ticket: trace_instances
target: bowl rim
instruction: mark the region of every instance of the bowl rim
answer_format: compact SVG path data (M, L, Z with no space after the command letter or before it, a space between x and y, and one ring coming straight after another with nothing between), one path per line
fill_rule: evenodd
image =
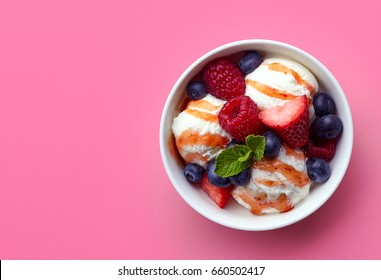
M353 121L351 111L347 99L343 90L337 80L324 64L310 54L303 50L290 44L274 40L264 39L245 39L224 44L209 51L204 54L197 59L190 65L186 69L177 80L173 86L167 98L161 115L159 135L160 145L160 152L165 169L172 185L183 199L197 212L210 220L227 227L240 230L251 231L258 231L271 230L285 227L300 221L306 218L316 211L329 199L339 186L345 174L349 164L352 153L354 134ZM326 193L325 198L321 200L319 204L293 219L286 220L283 222L267 226L258 227L250 225L246 226L240 226L218 219L209 213L204 211L190 200L182 189L175 183L176 181L168 162L169 153L165 150L166 144L164 134L164 129L166 121L167 113L173 97L176 93L178 88L195 68L206 61L209 58L226 50L245 45L261 45L259 44L270 45L286 49L303 56L309 60L323 71L328 77L337 91L343 102L344 111L347 125L344 127L349 138L346 147L346 153L344 159L340 163L342 171L335 177L334 186L330 192Z

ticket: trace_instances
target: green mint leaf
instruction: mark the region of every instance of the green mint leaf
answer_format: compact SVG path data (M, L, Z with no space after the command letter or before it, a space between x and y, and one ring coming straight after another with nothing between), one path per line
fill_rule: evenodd
M254 153L252 149L244 145L236 145L234 146L222 151L216 158L216 166L215 173L219 176L224 178L236 175L251 166L253 161L253 153Z
M264 136L260 136L248 135L245 140L246 140L246 144L252 151L253 149L255 159L257 160L261 160L264 154L265 146L265 138Z

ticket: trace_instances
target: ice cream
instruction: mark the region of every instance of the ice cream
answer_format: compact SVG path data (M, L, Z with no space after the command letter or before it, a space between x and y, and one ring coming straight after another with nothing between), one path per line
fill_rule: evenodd
M176 146L181 156L185 161L187 163L196 163L201 166L205 167L209 160L216 157L226 146L230 142L231 136L220 126L218 119L218 114L225 102L209 94L202 99L190 101L185 110L180 113L173 121L172 129L174 134Z
M295 96L306 95L309 102L310 115L313 116L312 95L318 91L318 83L313 74L306 68L302 65L294 61L287 59L274 57L270 57L265 59L259 67L245 77L246 87L246 94L254 100L261 110L262 109L267 108L282 104L288 100L295 98Z
M305 162L306 159L304 153L300 150L291 149L283 144L278 155L275 159L265 159L254 163L252 169L251 178L249 184L245 186L238 186L233 190L232 194L236 201L248 209L255 214L259 214L285 212L290 210L300 201L308 195L311 184L311 182L307 174Z

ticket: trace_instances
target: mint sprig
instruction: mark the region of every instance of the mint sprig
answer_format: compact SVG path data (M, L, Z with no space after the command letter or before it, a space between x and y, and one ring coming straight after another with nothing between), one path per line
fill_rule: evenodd
M265 146L265 137L263 136L258 136L250 135L246 137L246 144L249 148L253 150L256 160L261 160L264 154Z
M248 135L245 140L246 145L235 145L232 147L226 149L219 154L216 159L216 166L215 173L219 176L224 178L236 175L251 166L254 160L260 160L262 159L265 147L265 137L261 136Z

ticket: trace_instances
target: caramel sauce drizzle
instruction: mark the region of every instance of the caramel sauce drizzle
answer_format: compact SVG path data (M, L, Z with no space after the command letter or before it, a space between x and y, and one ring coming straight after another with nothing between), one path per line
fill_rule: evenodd
M310 182L308 176L305 172L300 172L290 165L276 159L271 160L255 162L254 164L255 168L265 171L273 173L274 172L278 172L282 174L286 178L285 182L289 182L298 187L303 187ZM272 183L264 181L265 185L270 187L275 186L276 182ZM285 183L281 182L281 185Z
M191 115L197 118L202 119L206 121L213 122L218 122L218 115L214 114L212 114L188 108L184 111Z
M292 156L297 159L300 160L305 160L305 156L303 152L300 150L296 150L291 148L284 144L283 145L283 146L285 150L286 155L288 156Z
M194 145L201 145L209 147L224 147L228 144L229 140L227 137L222 136L218 134L207 133L203 134L198 134L200 133L191 129L187 129L176 139L176 145L180 153L185 150L187 146ZM192 152L194 153L183 154L185 162L194 162L197 160L207 163L209 159L205 156L196 152Z
M297 96L285 91L280 90L254 80L247 79L245 84L252 87L266 95L270 97L279 99L284 100L291 100L297 97ZM279 63L273 63L267 65L268 69L273 71L282 72L286 74L289 74L293 76L297 83L303 86L313 95L317 91L314 87L305 80L295 71L286 66ZM311 98L308 98L307 102L309 106L312 102Z
M192 145L202 145L210 147L223 146L227 144L229 140L227 137L222 136L218 134L207 133L203 134L200 135L198 131L195 131L191 129L187 129L189 130L185 130L176 140L176 143L177 147L181 149L185 146Z
M207 157L199 153L195 153L196 152L192 153L188 153L185 157L184 159L185 161L186 162L197 162L198 160L202 162L206 163L210 160Z
M182 133L176 140L176 144L178 151L180 151L186 162L194 162L198 160L206 163L209 159L201 153L194 152L190 153L184 153L187 147L193 145L200 145L208 147L225 147L230 140L226 137L222 136L218 134L209 133L199 134L201 133L190 128L182 132ZM202 99L199 100L193 100L189 102L187 107L184 111L189 114L197 118L205 121L214 123L218 123L218 116L217 112L223 105L214 105L207 101Z
M286 180L277 180L261 179L257 178L256 180L255 178L255 183L256 183L267 186L268 187L284 186L286 182Z
M266 95L270 97L285 100L291 100L297 97L297 96L292 94L285 91L282 91L269 86L253 80L247 79L246 82L246 84L252 87Z
M213 122L218 122L218 116L217 111L223 106L221 105L214 105L207 101L202 99L198 100L194 100L190 102L185 110L187 113L197 118L202 119L206 121Z
M255 193L245 188L241 187L240 186L241 192L239 196L242 200L242 201L250 206L250 212L257 214L262 214L263 210L270 207L276 209L280 212L286 212L290 210L294 207L290 199L284 194L280 194L275 201L269 200L267 194L263 193Z
M223 106L221 105L214 105L207 101L203 99L199 99L201 100L193 100L189 102L188 107L196 107L197 109L201 109L205 111L209 111L212 112L217 110L221 108Z
M279 63L273 63L268 65L268 68L271 70L285 73L286 74L290 74L294 77L298 84L302 85L309 90L311 94L314 94L316 89L305 80L295 71L286 66Z

